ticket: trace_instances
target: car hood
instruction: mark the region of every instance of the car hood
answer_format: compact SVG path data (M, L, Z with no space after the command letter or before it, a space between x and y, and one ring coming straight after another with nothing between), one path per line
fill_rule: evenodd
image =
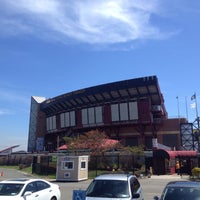
M5 200L20 200L22 199L18 196L1 196L0 194L0 199Z
M109 198L95 197L86 197L86 200L130 200L130 198Z

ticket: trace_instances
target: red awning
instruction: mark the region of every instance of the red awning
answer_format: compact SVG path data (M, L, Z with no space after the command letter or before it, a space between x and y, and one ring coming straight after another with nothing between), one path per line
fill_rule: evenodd
M156 149L158 150L154 150L153 155L156 159L156 157L159 158L167 158L167 159L179 157L195 157L197 156L197 152L192 150L192 151L187 150L179 151L173 151L161 149Z
M193 156L197 156L197 152L195 151L190 151L185 150L181 151L165 151L169 154L170 158L180 157L178 156L182 157L186 157L191 156L192 157Z
M59 147L58 150L67 150L67 145L63 145Z

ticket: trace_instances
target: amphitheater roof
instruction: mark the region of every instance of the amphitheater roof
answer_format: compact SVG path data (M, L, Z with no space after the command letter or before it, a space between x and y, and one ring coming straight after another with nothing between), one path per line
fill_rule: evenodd
M100 85L82 89L75 91L63 94L59 96L52 98L48 99L41 103L41 110L45 112L48 115L63 112L63 110L69 111L70 110L74 110L80 108L95 106L102 105L107 103L126 102L127 100L131 101L135 101L138 99L149 97L151 100L152 105L161 105L165 111L164 104L164 100L159 88L158 80L156 76L148 76L150 77L145 77L126 80L115 82Z

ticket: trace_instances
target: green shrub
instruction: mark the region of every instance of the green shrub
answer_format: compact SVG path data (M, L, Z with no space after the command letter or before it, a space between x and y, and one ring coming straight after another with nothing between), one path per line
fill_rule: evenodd
M196 167L192 169L192 176L195 177L200 177L200 168Z

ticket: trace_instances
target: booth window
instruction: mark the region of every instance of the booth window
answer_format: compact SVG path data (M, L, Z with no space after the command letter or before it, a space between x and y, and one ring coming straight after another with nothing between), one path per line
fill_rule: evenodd
M85 169L86 167L86 161L81 161L81 169Z
M62 162L62 164L63 168L62 166L63 170L68 169L73 169L74 167L74 162L72 161L66 161Z

